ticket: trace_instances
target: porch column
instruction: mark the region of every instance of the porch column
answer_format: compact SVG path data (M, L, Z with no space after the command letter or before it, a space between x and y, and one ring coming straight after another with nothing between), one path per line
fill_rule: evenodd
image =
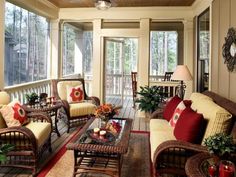
M5 0L1 0L0 3L0 68L1 66L0 73L0 90L3 90L4 88L4 54L5 52L4 47L5 35L4 31L5 21Z
M103 57L101 51L102 44L101 37L101 30L102 20L100 19L95 19L93 22L93 62L92 67L93 72L92 87L92 95L95 96L99 97L101 100L102 103L103 101L103 78L102 80L103 76L102 70L103 66Z
M146 19L141 19L140 22L140 31L139 50L138 67L138 71L137 86L139 92L140 85L141 86L149 85L149 77L150 59L150 19L148 18ZM141 117L145 117L145 113L140 111L138 111L138 116Z
M150 51L149 53L150 47L150 20L149 18L147 19L141 19L140 22L140 39L139 50L138 69L138 90L140 86L144 86L149 84L149 71L150 65L149 67L150 55Z
M61 63L63 62L59 62L60 56L62 56L62 52L63 51L59 50L60 45L59 34L60 36L59 29L59 20L51 20L51 50L50 65L50 69L49 74L50 72L50 77L51 79L55 79L59 78L59 74L60 72L62 76L62 70Z
M194 27L193 23L193 19L188 19L183 22L184 26L184 60L184 65L187 65L193 77L193 80L191 81L185 81L187 87L186 88L185 94L185 98L189 98L194 89L193 86L193 84L195 81L193 64L195 59L194 57L193 48L193 37L194 33L193 31Z

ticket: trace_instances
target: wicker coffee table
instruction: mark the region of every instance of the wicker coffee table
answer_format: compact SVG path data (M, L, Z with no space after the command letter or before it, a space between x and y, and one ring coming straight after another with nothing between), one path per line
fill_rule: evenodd
M130 135L132 123L132 120L123 118L112 119L109 121L114 121L118 122L122 127L119 133L115 134L110 132L108 132L107 138L103 139L95 139L90 133L94 130L92 129L99 126L97 118L91 118L75 137L71 140L67 146L67 150L74 150L74 169L73 176L76 176L76 174L87 173L97 173L105 174L116 177L120 177L122 164L122 155L126 153L128 149Z

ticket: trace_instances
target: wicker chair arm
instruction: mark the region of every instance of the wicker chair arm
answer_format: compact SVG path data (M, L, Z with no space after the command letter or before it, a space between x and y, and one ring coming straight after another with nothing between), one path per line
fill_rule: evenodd
M172 158L177 159L179 159L179 161L182 161L184 156L185 162L186 164L187 159L191 156L197 153L202 152L208 152L206 147L202 146L198 144L193 144L188 142L176 140L168 140L159 145L156 149L154 155L153 160L154 174L156 174L156 167L160 164L162 163L160 159L163 159L159 157L163 155L164 153L166 157L168 155L172 156L170 159ZM175 165L178 166L178 164ZM168 157L165 158L167 158L168 160Z
M30 112L28 113L27 114L27 118L34 122L48 122L52 124L52 121L48 114L44 112Z
M14 147L14 151L25 150L31 150L37 154L38 150L37 142L35 136L30 129L27 128L23 126L13 126L15 127L11 127L0 129L0 144L12 144L16 147Z
M59 104L61 104L65 111L68 117L70 117L70 108L69 104L67 100L57 100Z
M92 96L90 97L85 98L88 100L92 100L95 105L98 106L100 105L100 99L98 97Z
M158 109L152 113L150 117L152 119L158 119L162 118L163 110Z

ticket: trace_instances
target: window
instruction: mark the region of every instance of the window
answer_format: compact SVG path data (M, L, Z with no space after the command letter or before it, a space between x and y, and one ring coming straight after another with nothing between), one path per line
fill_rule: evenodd
M74 74L78 74L83 75L91 75L92 73L92 62L93 42L93 35L92 31L88 30L83 30L83 28L78 28L72 25L65 23L64 27L63 28L63 76Z
M150 76L164 76L166 71L167 72L173 72L177 64L178 56L178 45L177 47L178 41L178 33L175 31L151 31L150 50Z
M42 17L10 3L6 2L5 9L5 66L4 70L5 74L5 86L9 86L18 84L40 80L47 78L48 62L49 40L49 24L46 18Z
M150 81L163 80L164 78L165 72L174 72L175 69L177 65L179 65L183 64L183 48L184 30L184 26L182 22L158 22L152 21L150 27L151 31L150 32L150 66L149 79Z

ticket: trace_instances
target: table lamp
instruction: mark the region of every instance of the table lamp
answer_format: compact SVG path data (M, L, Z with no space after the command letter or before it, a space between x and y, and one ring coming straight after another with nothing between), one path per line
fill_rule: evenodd
M182 100L184 97L185 92L186 84L185 86L184 81L188 81L192 80L192 76L187 66L185 65L178 65L171 78L171 80L173 80L180 81L180 85L178 86L177 87L176 93Z

